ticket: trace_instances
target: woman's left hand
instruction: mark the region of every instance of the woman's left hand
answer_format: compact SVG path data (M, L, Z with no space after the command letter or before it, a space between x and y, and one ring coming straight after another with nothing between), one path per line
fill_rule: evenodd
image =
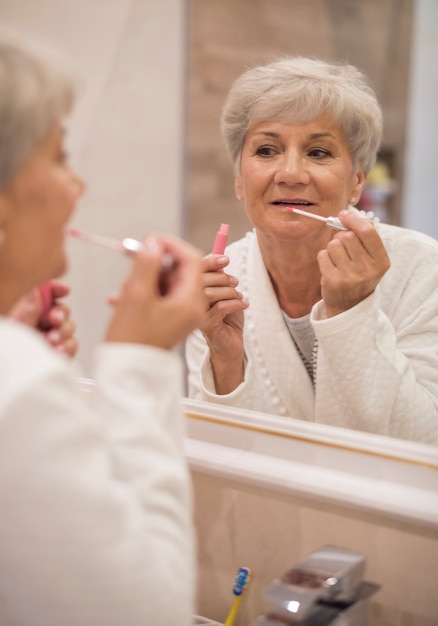
M332 317L353 307L369 296L376 288L381 279L390 266L390 261L382 241L372 222L351 211L339 213L339 220L350 230L344 231L338 231L328 244L325 250L321 250L318 254L318 261L321 274L321 291L328 317Z
M50 345L57 350L71 357L75 356L78 348L78 342L75 336L76 326L70 315L70 309L65 303L57 300L68 295L70 291L69 285L60 280L54 279L45 284L45 288L50 288L52 303L45 312L42 293L38 287L34 289L17 303L10 313L11 317L31 327L38 329L44 336Z

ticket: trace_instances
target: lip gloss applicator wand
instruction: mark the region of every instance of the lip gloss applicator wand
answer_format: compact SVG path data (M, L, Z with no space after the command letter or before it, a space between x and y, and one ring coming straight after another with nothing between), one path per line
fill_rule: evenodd
M288 212L294 213L320 221L325 222L327 226L333 229L346 231L349 230L347 227L343 226L341 222L338 217L328 216L330 217L325 217L312 213L293 207L286 207ZM367 219L375 223L379 221L379 218L375 216L372 212L365 213L364 211L359 211L359 214L363 219Z
M288 207L287 211L298 214L320 221L325 222L328 227L338 230L350 230L341 224L339 218L330 216L331 217L325 217L312 213L299 209L292 207Z
M71 227L67 231L69 236L110 249L112 249L130 255L139 252L143 247L143 243L135 239L129 238L125 238L121 241L113 238L98 234L97 234ZM170 254L167 253L163 255L163 271L166 271L170 269L175 262Z

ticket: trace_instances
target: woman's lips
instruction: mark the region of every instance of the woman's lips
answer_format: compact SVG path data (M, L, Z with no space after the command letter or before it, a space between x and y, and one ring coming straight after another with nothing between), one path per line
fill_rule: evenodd
M277 200L272 202L272 204L277 205L284 205L301 206L305 207L312 206L315 204L309 201L299 200Z
M312 208L314 204L310 202L300 201L291 201L287 200L285 201L276 201L272 202L272 205L286 210L296 208L304 210L308 210Z

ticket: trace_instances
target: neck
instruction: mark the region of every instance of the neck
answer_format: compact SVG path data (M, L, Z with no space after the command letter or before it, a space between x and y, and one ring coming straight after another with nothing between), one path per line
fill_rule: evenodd
M298 245L287 242L283 245L277 242L274 246L260 245L262 256L268 272L281 309L292 318L302 317L310 313L313 305L321 299L321 277L317 260L317 253L319 249L312 252L307 245Z
M10 280L10 276L2 276L0 272L0 315L7 316L20 299L29 292L30 292L33 286L29 286L28 290L18 287L18 281Z

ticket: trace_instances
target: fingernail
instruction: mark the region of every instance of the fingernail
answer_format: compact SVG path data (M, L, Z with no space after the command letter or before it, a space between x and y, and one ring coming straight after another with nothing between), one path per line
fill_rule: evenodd
M341 210L339 214L340 217L346 217L344 216L348 215L349 211L345 210Z
M61 323L62 322L65 320L65 315L63 310L61 309L55 309L51 314L52 320L54 317L54 321Z
M149 251L153 252L157 252L160 248L157 240L154 236L150 235L144 239L144 245Z
M223 265L227 264L228 261L228 257L224 256L221 256L216 259L218 265Z
M56 330L51 330L47 335L47 337L51 343L55 344L60 342L61 338L60 332Z

